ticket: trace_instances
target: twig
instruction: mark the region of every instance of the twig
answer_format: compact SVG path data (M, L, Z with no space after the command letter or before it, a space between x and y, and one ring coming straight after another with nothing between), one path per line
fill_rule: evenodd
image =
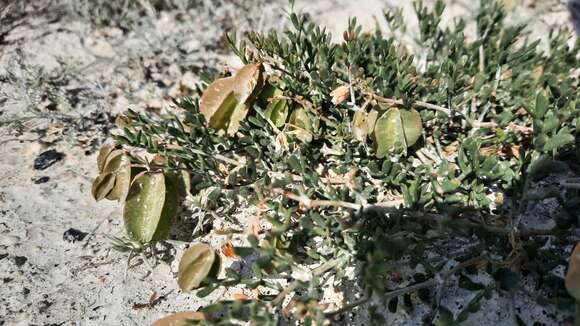
M336 266L345 259L342 257L341 258L337 258L333 260L328 261L320 266L311 271L313 277L319 276L336 267ZM270 306L273 308L283 301L285 297L300 285L301 281L296 280L287 287L282 291L270 302Z
M426 281L386 293L382 298L386 300L400 296L408 293L415 292L422 289L436 286L439 282L437 276ZM445 281L454 274L470 266L482 264L488 262L487 258L483 256L477 256L479 257L472 258L459 264L443 274L441 278ZM325 313L325 317L328 318L347 311L366 303L370 301L372 297L366 297L348 304L336 310Z
M407 103L400 99L387 98L377 95L373 93L368 92L366 93L378 102L381 102L386 104L403 106L409 104L414 107L418 108L422 108L429 109L443 113L450 117L452 116L452 113L456 113L460 116L471 126L475 128L491 128L497 126L497 124L492 122L484 122L474 121L462 112L457 111L453 111L445 107L421 101L414 101L410 103Z
M403 202L398 200L365 205L343 201L329 200L322 200L312 199L304 195L298 195L286 190L280 188L276 188L271 191L298 202L303 206L307 208L316 208L324 206L344 208L359 211L359 214L377 213L381 214L396 213L405 214L410 217L441 224L449 223L451 220L457 226L462 226L472 228L479 228L491 233L506 235L510 235L515 231L511 228L505 228L472 222L464 219L449 219L437 214L411 211L400 208ZM555 235L564 232L564 230L550 229L546 230L536 229L524 229L522 228L514 232L514 236L525 237Z

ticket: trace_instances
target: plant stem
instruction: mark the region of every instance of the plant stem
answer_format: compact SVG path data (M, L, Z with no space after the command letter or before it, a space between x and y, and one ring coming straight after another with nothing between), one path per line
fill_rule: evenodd
M453 112L457 113L460 116L473 128L491 128L497 126L497 124L492 122L484 122L474 121L462 112L454 111L451 110L442 106L437 105L421 101L413 101L410 105L414 107L421 108L429 109L443 113L450 117L451 117ZM371 93L366 93L378 102L386 103L386 104L403 106L407 104L403 100L397 99L387 98Z
M386 300L423 289L433 287L437 285L439 280L435 277L426 281L386 293L382 298ZM487 263L488 259L483 256L477 256L479 257L472 258L464 262L460 263L456 266L443 274L442 278L444 281L454 274L468 267ZM370 301L372 297L366 297L348 304L336 310L325 313L325 317L328 318L347 311L357 307Z
M337 258L333 260L328 261L320 266L312 270L312 276L315 277L319 276L334 268L341 262L344 260L344 256L340 258ZM270 302L270 306L273 308L283 301L286 296L291 293L294 289L300 285L301 281L296 280L287 287L282 291Z

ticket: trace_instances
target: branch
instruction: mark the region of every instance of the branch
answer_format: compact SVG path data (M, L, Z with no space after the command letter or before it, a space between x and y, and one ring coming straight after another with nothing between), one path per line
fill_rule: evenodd
M438 283L437 276L426 281L386 293L382 298L386 300L423 289L436 286ZM468 267L487 263L488 259L483 256L478 256L461 263L441 275L441 278L445 281L454 274ZM370 301L372 297L366 297L348 304L336 310L325 313L325 317L329 318L357 307Z
M471 228L479 228L491 233L503 235L509 235L514 232L514 228L506 228L477 223L464 219L450 219L438 214L412 211L400 207L403 205L402 200L397 200L372 204L360 204L343 201L311 199L305 195L298 195L286 190L280 188L276 188L271 192L285 196L283 197L296 201L306 208L311 209L325 206L343 208L349 209L357 211L361 214L376 213L381 214L398 213L405 214L410 217L440 224L444 224L452 222L459 226ZM530 229L520 228L513 234L520 237L547 236L560 234L566 232L565 230L551 229L546 230L538 229Z
M429 109L443 113L450 117L452 116L452 113L456 113L464 119L468 124L474 128L492 128L497 126L497 124L493 122L485 122L475 121L470 118L465 114L461 112L457 111L453 111L447 108L437 105L421 101L414 101L409 104L414 107L421 108ZM378 102L386 103L386 104L402 106L407 105L403 100L398 99L386 98L375 94L370 92L366 93Z
M336 259L328 261L320 266L311 271L313 277L317 277L334 268L345 258L336 258ZM296 280L287 287L282 291L270 302L270 306L273 308L283 301L286 296L291 293L294 289L300 285L301 281Z

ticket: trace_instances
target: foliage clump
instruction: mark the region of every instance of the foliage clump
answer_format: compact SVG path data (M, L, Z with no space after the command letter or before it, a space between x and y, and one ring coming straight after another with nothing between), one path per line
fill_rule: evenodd
M120 152L131 160L130 184L118 185L106 170L96 181L96 198L125 199L125 224L132 239L145 244L165 238L137 234L155 235L174 219L180 201L186 196L211 218L231 222L230 213L222 207L254 207L258 222L243 241L220 253L251 267L251 276L227 266L213 272L219 253L206 244L194 244L180 268L181 289L201 288L197 294L203 297L218 288L237 286L252 294L204 307L198 322L228 324L251 320L256 324L274 324L287 317L308 324L322 324L361 305L368 307L371 320L381 325L390 311L412 310L414 306L425 305L424 324L452 325L467 320L493 292L530 291L517 281L524 276L533 278L538 294L533 297L540 305L552 306L568 317L575 302L565 291L564 280L551 278L547 273L567 261L565 253L577 239L571 231L578 225L578 186L570 177L578 156L578 41L569 47L570 30L552 31L545 51L539 41L529 41L524 34L525 26L504 24L505 10L495 1L483 1L476 20L477 34L473 41L465 37L466 22L459 19L451 29L439 26L445 5L439 0L431 11L418 1L415 5L420 31L413 51L380 31L365 34L353 18L340 43L331 42L331 35L302 16L290 13L292 28L283 33L249 34L249 43L228 39L245 66L231 76L222 76L204 87L203 97L176 99L180 111L156 118L130 110L117 120L124 133L116 136L116 149L104 148L105 153ZM553 227L540 229L525 221L530 205L547 198L555 198L564 206ZM441 304L443 290L452 281L475 293L463 309L454 310ZM360 298L347 297L341 307L324 304L324 284L340 288L350 284ZM190 174L197 180L182 190L182 196L166 188L167 175L178 173L181 184L188 184ZM393 29L402 28L400 17L387 11L385 17ZM553 173L561 177L544 188L537 184ZM489 275L490 282L479 283L471 279L474 275ZM514 315L518 322L530 317Z

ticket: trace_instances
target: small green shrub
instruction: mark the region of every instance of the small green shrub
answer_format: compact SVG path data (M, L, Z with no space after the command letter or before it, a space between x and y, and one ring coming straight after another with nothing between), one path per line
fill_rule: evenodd
M537 304L556 306L567 317L575 303L564 290L564 280L547 282L547 271L567 261L565 250L578 239L570 231L578 225L578 185L563 177L548 187L536 186L546 175L577 170L579 114L578 83L578 44L569 47L570 30L551 31L548 50L540 50L540 42L526 39L523 26L506 26L504 9L496 2L483 0L477 19L477 38L469 41L464 34L466 23L459 20L452 29L439 27L445 5L439 0L430 11L419 2L414 5L421 30L413 54L394 37L385 37L381 32L363 33L353 18L342 42L333 44L330 34L298 14L290 14L292 28L284 33L249 34L249 44L229 39L233 49L246 66L233 75L214 80L200 98L178 98L179 113L153 117L130 110L117 120L124 133L116 136L117 149L131 161L132 190L122 181L123 191L112 199L126 198L125 219L140 223L138 229L151 236L163 227L162 211L168 208L171 222L177 210L164 204L170 191L164 191L163 176L184 171L199 178L182 192L198 203L198 209L215 219L232 221L229 207L254 207L262 227L253 226L244 244L222 251L221 255L236 256L253 270L250 277L228 266L221 273L213 274L214 250L202 244L179 272L195 277L195 284L181 288L201 287L197 294L204 297L219 287L242 286L256 295L216 303L202 309L202 323L235 324L247 319L258 325L275 324L286 317L307 324L321 324L359 306L367 306L372 323L381 324L386 312L426 305L425 324L454 325L465 321L492 293L517 289L522 272L544 286L538 289ZM523 223L530 203L555 197L564 207L554 229L533 229ZM441 304L440 290L458 275L458 286L476 292L467 306L455 314ZM329 307L322 302L324 285L340 288L348 284L359 290L360 299L348 298L342 307ZM119 182L102 175L96 180L97 198L109 197ZM125 223L129 235L143 243L162 238L136 236L131 223ZM477 271L489 275L491 283L473 282L469 275ZM386 12L385 17L394 29L401 28L400 17ZM158 190L150 194L152 187L134 187L143 182L137 175L148 177ZM114 153L112 148L103 148L103 158ZM231 238L240 237L239 231L231 231ZM142 200L131 200L131 192ZM154 213L144 205L155 205ZM552 248L544 247L549 238Z

